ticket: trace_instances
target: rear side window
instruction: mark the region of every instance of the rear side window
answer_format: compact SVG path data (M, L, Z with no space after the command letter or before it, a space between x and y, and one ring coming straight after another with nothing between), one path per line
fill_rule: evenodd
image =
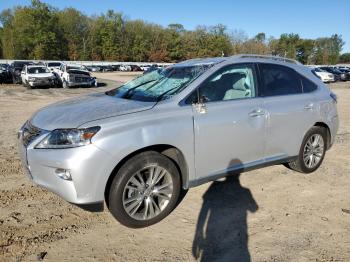
M302 84L303 88L303 93L307 93L315 91L317 89L317 85L311 81L304 77L301 77Z
M302 93L302 87L299 75L292 69L287 67L273 64L259 64L259 67L263 84L260 93L261 96L277 96L284 95L297 94Z

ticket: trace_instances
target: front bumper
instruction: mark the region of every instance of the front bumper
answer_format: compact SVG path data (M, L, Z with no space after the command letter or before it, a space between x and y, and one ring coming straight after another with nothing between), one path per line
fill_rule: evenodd
M36 149L33 147L47 135L45 134L39 136L28 145L26 147L23 143L22 134L19 132L19 150L20 156L24 170L28 177L36 184L45 188L61 197L67 201L78 205L97 204L103 203L104 199L105 179L111 173L110 166L113 161L109 155L92 144L85 146L67 149ZM67 180L63 179L56 174L56 169L62 169L69 170L72 180Z
M67 82L67 84L69 87L80 86L96 86L97 81L95 80L97 79L92 78L91 80L87 81L81 81L83 82L75 81L71 81Z
M335 78L333 77L325 77L321 80L325 83L335 82Z
M55 83L54 79L50 80L42 80L30 81L28 82L31 87L44 86L53 86Z

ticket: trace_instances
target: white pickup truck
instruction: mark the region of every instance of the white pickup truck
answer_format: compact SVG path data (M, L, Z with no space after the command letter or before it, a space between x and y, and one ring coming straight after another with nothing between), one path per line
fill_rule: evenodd
M70 64L62 64L59 69L60 70L55 71L59 80L59 81L63 88L67 88L75 86L85 86L90 87L97 86L97 81L95 77L92 77L90 73L86 67L82 65Z

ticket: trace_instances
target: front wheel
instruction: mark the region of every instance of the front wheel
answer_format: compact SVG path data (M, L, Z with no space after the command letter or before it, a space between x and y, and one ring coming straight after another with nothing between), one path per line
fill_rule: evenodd
M63 79L62 86L64 88L69 88L68 83L64 80Z
M305 136L299 152L299 154L296 160L287 164L288 167L296 171L304 173L309 173L313 172L318 169L322 162L325 156L327 142L326 129L318 126L314 126L307 132Z
M170 159L163 155L153 151L142 153L131 158L123 165L117 173L112 182L109 197L109 208L114 217L121 223L126 226L133 228L137 228L149 226L162 220L174 209L178 202L181 187L179 173L175 165Z

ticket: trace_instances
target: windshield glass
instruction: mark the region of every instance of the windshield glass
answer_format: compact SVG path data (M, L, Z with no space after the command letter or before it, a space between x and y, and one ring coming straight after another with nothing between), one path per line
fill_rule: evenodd
M205 71L214 64L203 64L205 65L185 66L179 66L169 67L165 69L159 69L131 80L122 86L106 93L108 95L129 99L143 101L156 101L168 98L180 92Z
M30 64L30 62L14 62L13 64L13 68L21 68L21 70L24 66L25 65Z
M58 63L52 62L54 63L48 63L48 67L60 67L61 65L61 63L56 62Z
M84 66L67 66L67 71L70 70L86 70L88 69Z
M49 73L50 71L45 67L31 67L33 68L28 68L28 70L27 70L29 74L34 74L45 73Z

